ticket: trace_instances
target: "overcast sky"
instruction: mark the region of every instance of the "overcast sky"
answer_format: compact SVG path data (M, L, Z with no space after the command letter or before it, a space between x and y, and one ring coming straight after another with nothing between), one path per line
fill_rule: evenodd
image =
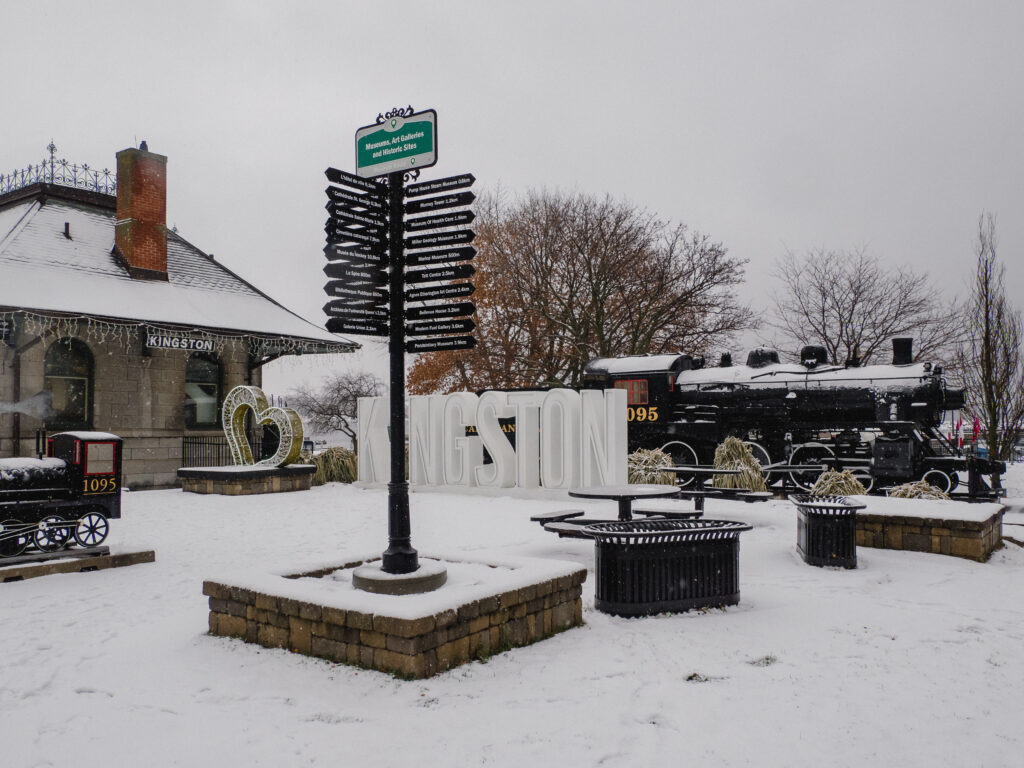
M764 309L774 261L788 250L867 248L890 263L928 273L951 293L967 291L978 217L984 210L997 215L1001 255L1016 305L1024 305L1024 4L1017 2L590 2L408 2L41 2L0 5L4 68L0 98L0 173L40 161L51 138L69 161L113 168L115 152L146 139L150 150L168 156L168 225L247 279L314 322L321 322L325 166L353 170L355 130L395 105L437 109L439 161L422 179L473 172L479 189L500 185L512 193L543 187L624 197L722 241L732 255L749 261L743 297ZM306 366L294 374L270 378L267 389L324 373L325 366Z

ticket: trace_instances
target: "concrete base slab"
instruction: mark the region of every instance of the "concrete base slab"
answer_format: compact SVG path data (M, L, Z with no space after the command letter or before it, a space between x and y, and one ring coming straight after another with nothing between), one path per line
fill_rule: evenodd
M72 573L94 571L127 566L155 561L155 552L153 550L112 555L76 556L66 556L61 559L27 565L0 566L0 583L19 581L31 578L59 573Z
M416 571L406 574L393 574L383 571L379 563L360 566L353 571L352 583L355 588L376 594L399 595L420 594L439 589L447 580L447 570L441 562L423 562Z

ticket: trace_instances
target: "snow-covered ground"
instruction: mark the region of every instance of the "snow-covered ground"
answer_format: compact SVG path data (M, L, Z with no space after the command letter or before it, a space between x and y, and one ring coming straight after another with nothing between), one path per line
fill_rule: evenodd
M155 564L0 584L0 767L39 766L211 766L560 766L1017 766L1024 757L1024 551L1010 544L985 564L944 556L860 548L857 571L809 567L795 553L795 511L789 503L709 502L706 517L745 520L755 528L741 536L741 604L727 609L628 620L593 611L593 578L584 585L584 627L419 682L206 635L207 603L200 590L205 577L264 566L271 571L380 551L386 544L385 492L331 484L305 493L229 498L159 491L124 494L124 520L114 522L110 543L114 551L157 550ZM591 543L557 538L527 520L534 512L564 507L568 502L416 493L412 495L413 542L423 556L437 551L553 558L594 566ZM612 503L571 501L611 517ZM1008 485L1024 490L1013 474Z

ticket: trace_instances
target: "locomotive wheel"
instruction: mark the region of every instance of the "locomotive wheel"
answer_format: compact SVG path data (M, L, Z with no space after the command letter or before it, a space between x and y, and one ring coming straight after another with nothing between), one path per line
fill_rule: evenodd
M865 493L870 493L873 487L874 479L868 470L864 469L855 469L850 472L865 488Z
M689 445L680 441L672 441L662 446L660 450L670 455L673 461L673 465L697 465L699 462L696 451ZM681 474L677 474L677 484L681 487L687 487L693 483L696 478L692 475L688 476Z
M109 532L109 524L105 516L97 512L89 512L79 519L74 533L74 537L79 546L85 548L97 546L105 540Z
M0 557L13 557L22 553L27 547L30 539L25 531L25 524L16 520L5 520L0 527Z
M937 469L933 469L925 472L921 479L930 485L945 493L949 493L954 487L952 479L947 473Z
M749 441L743 442L750 450L753 456L762 468L772 463L770 456L767 450L757 442ZM770 485L777 477L776 473L764 472L764 476L766 484Z
M834 458L834 452L826 445L819 443L806 443L795 448L791 454L789 463L793 465L812 464L826 458ZM791 471L789 475L794 484L806 491L810 491L814 484L822 473L821 471Z
M67 522L59 516L47 516L40 521L33 537L33 541L38 550L49 552L56 551L62 548L67 544L70 537L70 532Z

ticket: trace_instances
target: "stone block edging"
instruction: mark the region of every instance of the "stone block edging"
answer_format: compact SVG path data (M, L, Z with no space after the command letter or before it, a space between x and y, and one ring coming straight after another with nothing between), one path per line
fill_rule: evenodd
M857 513L857 546L936 553L966 558L980 562L986 561L994 551L1001 546L1003 510L999 510L983 521L971 520Z
M582 584L587 576L584 567L567 574L473 600L424 616L402 617L322 605L216 581L204 581L203 592L210 600L209 627L211 634L238 638L270 648L281 648L342 663L387 672L406 678L426 678L478 658L485 658L501 651L534 643L551 635L582 624ZM352 567L362 562L291 575L290 578L326 576L341 567Z

